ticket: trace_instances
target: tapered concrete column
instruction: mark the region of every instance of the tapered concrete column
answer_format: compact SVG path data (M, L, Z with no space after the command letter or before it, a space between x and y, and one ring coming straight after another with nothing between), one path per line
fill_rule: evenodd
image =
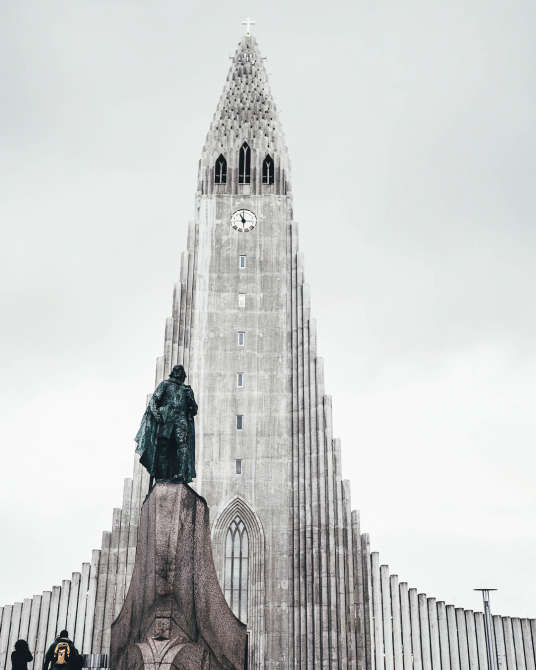
M12 605L7 605L3 607L0 634L0 670L4 670L6 663L6 658L8 650L10 627L11 618L13 607Z
M389 581L389 567L386 565L381 565L380 570L381 597L382 603L383 634L384 648L385 670L393 670L394 666L393 661L393 642L392 629L391 606L391 599Z
M508 670L517 670L516 664L516 660L514 644L512 620L510 617L503 617L502 620L503 624L504 636L504 641L506 653L506 657Z
M446 609L449 640L449 648L450 664L451 670L460 670L458 643L458 635L455 606L451 605L447 605Z
M89 582L85 610L85 622L83 634L83 644L80 646L84 654L91 653L91 648L93 637L97 588L101 550L93 550L90 569Z
M526 669L523 640L522 637L521 622L519 618L513 618L512 621L513 634L515 654L516 664L517 670L526 670Z
M29 647L34 657L34 660L28 664L28 670L32 670L34 663L37 650L37 641L39 618L42 597L39 595L35 595L32 600L28 633L28 637L27 639Z
M496 644L497 658L498 670L506 670L507 666L503 627L502 622L502 617L495 615L493 618L493 624Z
M441 666L442 670L450 670L451 664L450 665L449 643L448 626L446 608L445 603L440 601L441 602L437 602L437 610L440 646Z
M18 637L27 640L28 636L30 614L32 601L30 598L25 598L23 602L20 625L19 628Z
M6 670L10 670L11 661L10 656L16 642L19 636L18 635L20 625L20 621L22 613L22 603L18 602L13 605L11 617L11 625L7 649L5 666Z
M430 637L430 631L428 615L427 596L421 592L418 597L420 628L421 643L422 663L423 670L431 670L432 664L431 658Z
M466 613L466 624L468 648L470 670L479 670L478 661L477 648L476 631L473 611L469 610Z
M59 631L57 624L58 624L58 613L61 591L61 587L53 585L49 609L48 624L44 651L46 651L47 646L52 643Z
M408 585L405 581L399 584L400 598L401 624L403 652L403 664L404 670L412 670L413 662L411 636L411 631L410 610Z
M458 635L458 639L460 662L460 666L461 670L469 670L469 656L468 649L467 632L465 616L465 611L461 608L456 608L456 619Z
M433 670L441 670L440 650L439 633L439 629L436 599L434 598L428 598L427 602L428 606L428 615L430 635L430 643L432 667Z
M525 653L525 662L527 670L535 670L535 662L534 645L536 642L536 640L533 640L530 625L530 619L521 619L522 635Z
M71 580L63 580L62 583L60 595L60 599L58 611L58 618L56 628L56 632L58 635L61 630L66 628L67 624L67 614L70 590L71 588ZM73 631L69 631L70 635Z
M384 649L383 630L382 602L380 577L379 554L374 551L371 555L372 598L374 623L375 649L375 664L376 670L384 670L385 666Z
M41 670L43 663L43 659L45 651L47 631L47 627L51 597L51 591L46 591L42 593L37 637L37 641L35 649L33 653L34 657L34 668Z
M86 616L86 606L88 598L89 583L90 577L91 565L88 563L83 563L80 576L80 581L78 591L78 596L76 608L76 622L72 633L75 646L81 654L82 654L84 629Z
M393 645L394 670L403 670L402 641L401 618L400 595L398 580L398 575L390 575L390 589L391 601L392 621Z
M67 608L66 627L72 640L74 641L76 630L76 624L78 605L78 600L81 577L80 573L77 572L72 574Z
M411 626L412 646L413 652L413 666L414 670L422 670L421 636L420 632L419 609L417 589L411 588L409 591Z

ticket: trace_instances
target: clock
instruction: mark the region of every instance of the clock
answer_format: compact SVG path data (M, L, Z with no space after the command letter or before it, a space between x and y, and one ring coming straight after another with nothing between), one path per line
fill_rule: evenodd
M252 211L245 209L239 209L232 214L231 219L231 224L234 229L240 232L248 232L254 229L256 225L257 221L257 217Z

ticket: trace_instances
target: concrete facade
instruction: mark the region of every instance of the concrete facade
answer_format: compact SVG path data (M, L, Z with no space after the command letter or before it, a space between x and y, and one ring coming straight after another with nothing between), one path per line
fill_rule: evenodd
M333 438L331 400L324 390L323 361L317 356L316 333L293 214L287 149L256 41L245 35L238 47L201 155L195 212L173 297L171 316L166 321L163 356L158 359L155 383L159 383L177 362L184 365L200 406L196 424L198 477L193 486L210 504L214 558L220 582L224 586L225 541L234 518L242 520L249 539L247 624L249 632L249 667L256 670L325 669L398 670L486 670L481 616L435 601L398 580L370 549L369 535L361 533L358 514L352 511L349 484L342 480L339 441ZM104 532L102 544L77 576L27 602L4 606L0 615L0 670L4 670L12 643L28 624L38 660L63 621L73 622L73 634L95 665L109 654L111 622L120 610L132 576L141 504L148 488L148 476L135 461L133 478L125 481L123 508L114 510L111 532ZM495 649L499 670L534 670L535 664L536 621L495 617ZM244 208L256 214L257 225L243 233L231 226L231 214ZM250 151L250 183L241 183L240 150L246 140ZM268 154L273 164L273 183L263 183L263 163ZM218 183L216 164L221 154L226 160L226 183ZM242 416L242 428L237 429L237 415Z

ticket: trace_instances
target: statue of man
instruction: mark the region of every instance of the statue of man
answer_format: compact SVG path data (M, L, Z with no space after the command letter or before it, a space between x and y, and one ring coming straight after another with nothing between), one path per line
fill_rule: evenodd
M197 407L191 387L184 383L186 376L183 365L175 365L168 379L160 383L154 393L143 416L140 428L135 439L138 445L136 451L140 457L140 461L151 474L151 486L153 478L157 481L171 481L189 483L196 477L195 466L195 440L194 417L197 413Z

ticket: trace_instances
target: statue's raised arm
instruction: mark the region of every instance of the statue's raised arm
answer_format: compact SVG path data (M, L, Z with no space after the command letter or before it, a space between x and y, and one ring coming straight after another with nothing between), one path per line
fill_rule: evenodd
M168 379L160 383L153 394L142 419L141 425L135 439L140 461L157 482L178 482L189 483L196 477L195 468L195 430L194 419L198 409L191 387L184 384L186 374L182 365L177 365L173 369Z

